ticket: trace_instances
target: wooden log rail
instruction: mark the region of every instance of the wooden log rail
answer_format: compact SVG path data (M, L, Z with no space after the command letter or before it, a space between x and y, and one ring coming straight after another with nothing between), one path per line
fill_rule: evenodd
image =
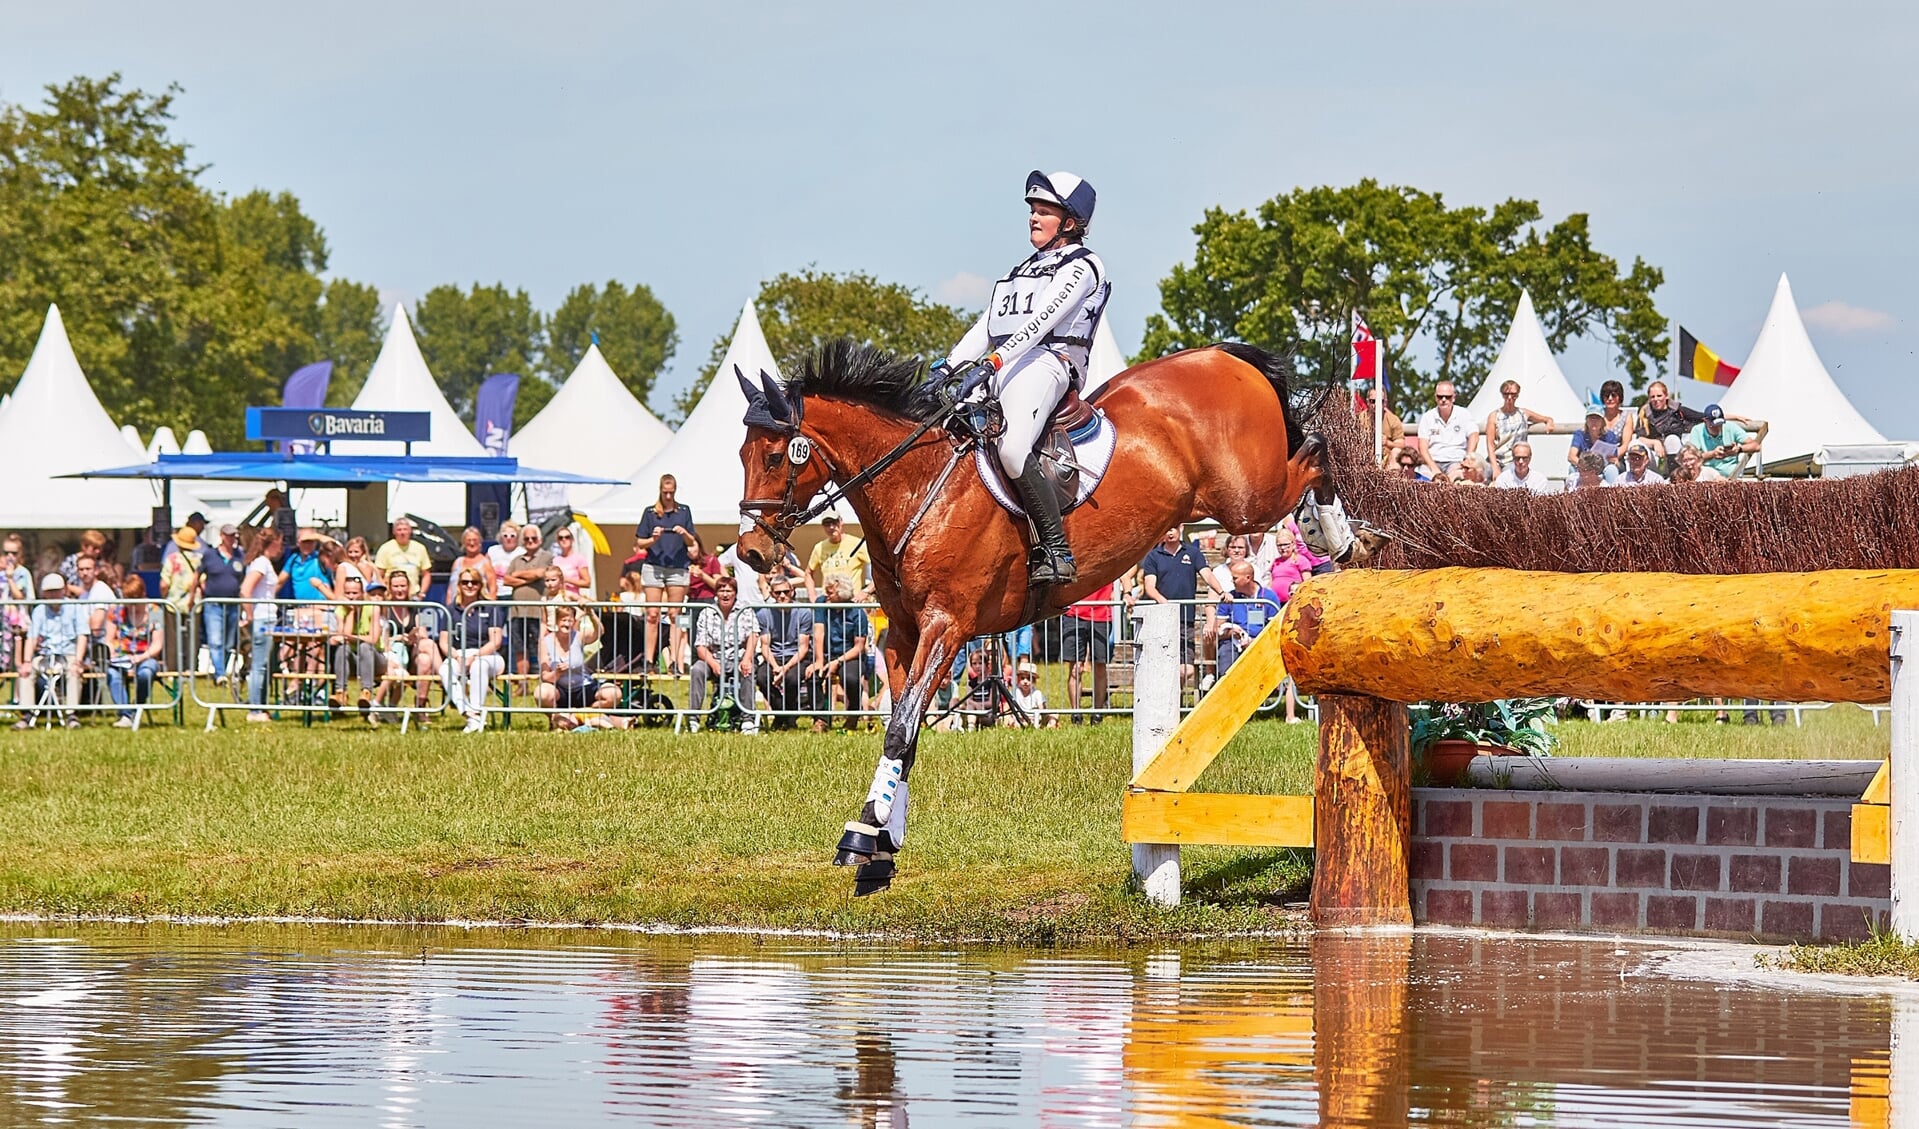
M1625 703L1722 696L1787 701L1879 703L1889 700L1889 623L1893 609L1919 607L1919 570L1853 571L1723 576L1638 573L1573 574L1451 568L1413 571L1351 571L1307 582L1296 590L1279 625L1283 663L1302 692L1364 695L1389 701L1481 701L1498 698L1564 695Z

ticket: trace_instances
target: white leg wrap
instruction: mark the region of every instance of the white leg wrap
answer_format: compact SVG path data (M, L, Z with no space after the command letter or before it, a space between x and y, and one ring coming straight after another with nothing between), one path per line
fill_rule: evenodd
M1297 519L1308 546L1314 553L1335 561L1343 561L1353 546L1355 538L1351 525L1337 496L1328 504L1320 505L1309 490L1297 514Z
M879 760L867 799L873 806L875 821L885 826L888 822L897 796L903 795L904 783L902 779L904 767L903 761L883 756Z
M909 782L901 780L898 784L895 800L885 822L885 829L888 833L895 849L904 848L909 799Z

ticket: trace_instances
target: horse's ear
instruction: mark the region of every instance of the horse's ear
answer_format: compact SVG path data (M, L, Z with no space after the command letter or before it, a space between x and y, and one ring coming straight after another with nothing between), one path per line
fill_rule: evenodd
M794 425L798 425L799 417L794 407L788 400L778 383L766 371L760 370L760 384L767 402L770 413L775 418Z
M740 367L736 364L733 369L747 402L750 406L757 400L764 400L764 394L749 379L745 377Z

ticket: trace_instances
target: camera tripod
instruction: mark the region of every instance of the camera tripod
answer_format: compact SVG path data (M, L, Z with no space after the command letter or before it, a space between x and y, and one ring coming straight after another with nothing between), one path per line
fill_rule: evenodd
M963 698L957 694L957 679L954 680L956 693L953 704L940 714L929 718L928 724L935 726L958 713L980 713L984 715L984 724L990 728L1001 716L1012 716L1019 727L1030 728L1035 727L1035 720L1018 702L1002 673L1003 666L996 653L988 656L986 672L977 680L969 680L970 686L969 693ZM969 708L977 703L979 694L983 694L984 709Z

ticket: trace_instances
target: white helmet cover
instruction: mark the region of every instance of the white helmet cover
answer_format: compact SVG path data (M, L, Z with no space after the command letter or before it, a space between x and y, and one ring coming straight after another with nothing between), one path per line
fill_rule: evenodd
M1071 172L1059 171L1049 174L1034 169L1027 177L1024 198L1028 201L1038 200L1060 206L1084 228L1090 225L1096 203L1096 193L1092 185Z

